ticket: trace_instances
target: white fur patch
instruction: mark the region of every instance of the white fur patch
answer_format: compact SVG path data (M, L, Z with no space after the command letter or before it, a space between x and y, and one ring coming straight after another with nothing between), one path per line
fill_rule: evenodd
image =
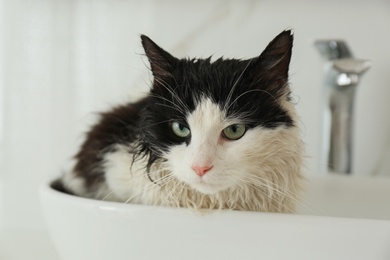
M62 181L65 187L66 188L72 191L73 193L78 194L85 194L86 192L85 184L85 180L82 178L75 176L76 175L72 172L71 172L67 174L66 174L62 177Z
M121 201L124 201L128 203L149 204L154 204L156 190L159 190L159 186L154 183L147 177L145 165L146 165L145 160L137 161L133 164L133 155L129 153L125 146L121 145L117 145L114 152L107 153L104 157L104 167L106 175L106 181L113 195Z

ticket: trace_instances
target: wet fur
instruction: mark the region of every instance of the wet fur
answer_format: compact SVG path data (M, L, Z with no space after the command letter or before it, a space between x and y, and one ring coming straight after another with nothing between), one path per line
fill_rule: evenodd
M84 197L133 203L205 209L226 209L277 212L293 212L298 199L297 195L300 189L303 146L299 136L298 119L293 105L290 100L290 90L288 84L288 72L293 38L290 31L285 31L276 37L259 57L247 60L219 59L213 62L209 59L177 59L162 49L147 37L142 35L142 42L152 70L154 81L149 95L137 102L123 105L103 114L99 122L88 132L86 140L76 156L76 163L73 171L62 176L62 185L68 192ZM235 141L225 140L221 135L222 128L235 123L245 124L249 129L241 139ZM191 138L185 140L178 138L168 129L172 119L183 121L192 129ZM204 163L208 160L213 162L214 168L201 179L189 166L194 163Z

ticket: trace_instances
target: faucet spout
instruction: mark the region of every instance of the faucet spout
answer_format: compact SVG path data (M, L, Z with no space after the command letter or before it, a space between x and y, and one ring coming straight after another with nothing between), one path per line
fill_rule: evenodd
M345 42L340 40L320 40L315 42L315 45L324 59L325 76L323 92L324 100L322 135L321 154L321 172L329 172L341 174L351 174L352 156L352 145L354 114L354 104L356 88L360 81L361 77L371 66L371 62L367 60L354 59L350 50Z

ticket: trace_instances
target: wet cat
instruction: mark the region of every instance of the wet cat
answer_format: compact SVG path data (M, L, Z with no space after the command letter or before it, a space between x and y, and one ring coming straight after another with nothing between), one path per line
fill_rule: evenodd
M99 122L91 128L80 150L75 157L76 161L73 171L63 176L61 180L64 189L70 193L85 197L131 203L194 208L199 209L225 209L274 212L292 212L300 189L303 146L299 134L298 122L294 106L291 101L288 80L288 73L292 50L293 38L291 31L284 31L272 40L260 56L248 60L230 59L179 59L172 56L146 36L141 36L143 46L150 63L153 76L153 83L149 94L137 102L122 105L102 114Z

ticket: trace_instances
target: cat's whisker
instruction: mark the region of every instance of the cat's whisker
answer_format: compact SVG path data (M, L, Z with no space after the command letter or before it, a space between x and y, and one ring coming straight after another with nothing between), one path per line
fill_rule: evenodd
M107 194L107 195L102 198L101 201L104 201L108 198L113 194L113 192L111 189Z
M265 90L259 89L254 89L246 91L245 92L241 94L233 100L227 108L226 111L228 111L233 104L240 98L245 95L253 92L260 92L265 93L269 95L271 97L277 102L279 101L272 95L272 94Z
M269 192L268 186L263 184L259 185L251 180L245 180L244 178L240 178L234 177L238 182L237 186L239 187L243 185L244 184L249 186L253 189L256 190L267 197L270 200L276 203L281 207L283 208L283 212L288 211L286 212L293 213L294 213L294 211L286 205L283 202L285 194L280 191L278 191L282 197L282 198L275 197L272 193ZM257 201L260 203L267 205L266 201ZM262 187L267 189L266 190L262 189ZM265 208L262 206L260 206L260 208ZM274 191L273 189L270 190ZM250 199L253 200L253 198Z
M161 96L156 95L152 94L150 94L151 97L159 99L163 101L165 101L172 105L173 106L171 106L164 104L166 106L171 109L175 110L184 115L186 114L186 111L175 103L173 101L169 100L168 99Z
M156 105L165 107L170 108L174 110L178 110L177 109L171 106L161 103L155 103ZM180 110L179 112L181 112Z
M176 99L177 102L183 107L184 111L190 111L188 107L181 99L177 97L177 95L173 90L172 88L167 82L160 78L155 77L155 80L159 83L171 94L172 98Z
M318 208L314 205L303 198L299 193L295 192L293 192L289 189L287 187L285 188L281 186L276 183L256 175L251 175L249 181L252 181L260 185L266 185L267 188L271 188L273 191L283 193L289 196L289 198L293 200L297 205L301 205L304 208L313 212L314 213L319 213L324 214L324 211Z
M166 123L171 122L170 118L169 120L160 121L157 123L144 126L146 128L152 128L154 126Z
M253 181L249 181L245 183L250 186L268 197L270 199L278 204L284 208L290 213L294 213L294 210L293 210L283 203L284 200L287 195L291 200L294 197L290 196L281 190L277 189L263 183L262 182L259 186L258 183L253 183ZM280 198L279 198L273 195L273 192L280 193L278 194L282 197ZM262 187L266 189L267 190L262 189Z
M135 196L133 196L129 197L126 201L123 202L123 206L129 203L134 197Z
M155 189L159 187L159 186L152 182L151 182L148 184L143 186L138 192L132 191L132 195L127 198L123 203L123 206L130 203L135 203L136 201L135 199L138 197L142 197L143 194L147 194Z
M143 195L141 194L146 194L154 189L155 189L159 186L154 182L150 182L142 187L138 192L133 192L132 196L128 197L127 200L122 204L127 204L137 197ZM164 167L153 172L154 173L158 172L159 173L165 171ZM138 176L141 177L141 176L142 175ZM135 177L137 177L136 175Z
M177 204L181 202L176 199L175 199L178 195L183 193L186 190L185 187L184 183L183 183L175 178L172 178L171 181L173 183L173 187L172 185L166 185L171 189L167 194L168 201L176 202ZM181 205L177 205L175 206L179 206Z
M289 189L282 186L276 183L261 177L256 175L249 175L251 176L246 176L244 180L249 180L249 181L263 186L272 191L280 192L284 192L282 193L293 196L299 195L297 193L289 191Z
M225 104L224 110L227 111L226 106L228 104L230 104L230 101L232 97L236 87L243 76L245 72L249 66L252 61L252 59L249 59L246 65L241 73L233 85L227 97Z
M161 178L156 180L157 184L161 186L162 188L162 186L166 186L170 183L174 181L175 179L173 175L168 175L166 176L165 176Z
M179 112L180 113L184 115L186 114L186 111L177 104L176 103L171 101L166 98L156 95L151 94L150 96L154 98L159 99L168 103L172 105L163 104L167 107Z

